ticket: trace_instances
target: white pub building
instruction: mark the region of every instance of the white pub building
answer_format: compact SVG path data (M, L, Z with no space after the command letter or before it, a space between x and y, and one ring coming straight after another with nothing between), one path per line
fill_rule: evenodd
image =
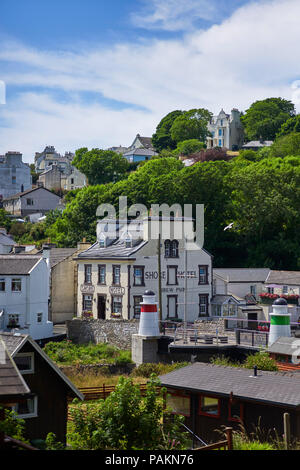
M154 217L149 217L142 220L124 221L108 219L98 222L97 235L97 242L88 249L80 253L76 259L78 266L78 306L77 311L79 317L90 317L101 319L121 318L125 319L140 318L140 304L145 290L151 290L155 292L158 300L159 286L159 269L158 240L149 236L151 227ZM185 244L183 239L177 239L171 236L165 240L163 235L160 243L162 319L184 319L184 303L187 303L187 322L194 322L197 318L210 317L210 302L212 295L212 256L202 248L194 250L187 250L187 280L185 281ZM171 228L170 233L174 233L175 224L188 220L183 218L175 218L170 221ZM187 286L187 291L185 296L185 282ZM189 219L191 226L193 221Z

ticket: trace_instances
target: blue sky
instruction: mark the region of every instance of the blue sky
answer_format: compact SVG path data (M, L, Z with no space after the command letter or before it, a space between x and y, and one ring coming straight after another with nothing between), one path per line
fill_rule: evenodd
M6 104L0 104L0 154L10 150L22 151L25 161L32 162L35 151L41 151L45 145L54 145L60 153L84 146L105 148L115 145L130 145L137 133L151 136L161 118L171 110L205 107L216 113L223 107L228 113L233 106L245 110L253 101L270 96L281 96L298 102L298 85L300 64L298 47L300 36L297 20L300 16L300 2L295 0L112 0L0 0L0 78L6 85Z

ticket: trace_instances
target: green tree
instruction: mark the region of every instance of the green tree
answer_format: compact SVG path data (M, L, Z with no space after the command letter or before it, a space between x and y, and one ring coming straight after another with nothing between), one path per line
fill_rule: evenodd
M30 164L30 168L32 179L32 184L36 184L39 177L39 175L36 171L35 168L35 164Z
M299 114L297 115L292 117L285 122L281 127L276 137L278 138L287 135L291 133L299 133L300 131L300 116Z
M188 156L197 152L204 149L205 148L205 144L197 139L190 139L178 143L176 148L173 152L179 155L183 155Z
M242 123L244 124L247 139L253 140L262 138L264 140L274 140L282 125L295 114L295 107L292 102L281 98L267 98L267 99L254 102L241 118Z
M174 122L177 117L182 115L184 111L176 110L169 113L161 120L156 129L155 133L152 137L152 143L157 152L159 152L164 149L168 149L171 150L176 148L176 142L172 139L170 130Z
M206 142L206 139L210 134L207 127L212 117L212 113L205 109L201 108L199 109L193 109L185 112L181 115L177 117L172 125L170 132L172 138L176 143L191 139L196 139L202 142Z
M0 422L0 432L1 432L10 437L16 439L20 441L27 442L24 436L25 422L23 419L19 419L16 412L5 408L4 411L4 420ZM0 407L2 409L4 407Z
M277 157L295 156L300 155L300 132L296 133L291 133L281 137L277 138L271 147L270 152L270 156Z
M72 428L67 438L73 449L90 449L145 450L168 449L185 449L187 444L186 434L181 427L183 417L175 416L172 420L170 411L164 408L163 395L166 391L162 388L158 394L157 389L160 381L152 375L147 385L146 395L142 397L139 385L133 384L132 379L121 377L115 391L111 393L105 401L101 400L94 404L77 402L71 409L71 414L73 419Z
M11 227L12 223L10 218L8 217L8 213L4 210L6 209L0 209L0 226L6 228L7 231L9 231Z
M104 184L111 182L115 182L126 177L126 172L128 168L128 162L126 158L115 152L107 150L93 149L89 151L87 148L81 148L76 151L72 164L87 177L90 185Z

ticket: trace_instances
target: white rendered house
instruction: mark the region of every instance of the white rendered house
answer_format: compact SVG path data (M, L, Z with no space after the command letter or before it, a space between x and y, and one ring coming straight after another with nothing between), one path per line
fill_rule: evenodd
M0 331L9 331L18 332L22 334L28 334L35 340L51 337L53 334L53 323L48 320L49 280L49 264L47 258L36 255L21 254L15 255L0 255Z
M233 109L230 114L226 114L223 108L218 115L213 117L211 121L208 125L208 129L212 136L207 138L207 149L217 147L226 148L229 150L236 150L240 149L243 145L244 141L244 133L243 126L240 120L240 113L238 109Z
M139 318L141 308L142 296L147 289L155 292L158 300L159 280L157 247L159 241L148 236L149 230L153 218L149 217L143 220L131 222L128 229L127 221L117 221L117 232L113 234L111 227L116 221L107 219L107 223L102 222L98 225L97 242L87 250L80 253L76 259L78 266L78 302L77 313L79 317L86 315L101 319L121 318L126 319ZM162 304L162 319L184 319L184 303L186 299L187 306L187 321L192 322L199 318L210 318L210 302L212 295L212 256L202 248L187 252L187 295L185 299L185 248L183 240L171 237L161 240L161 282ZM175 218L172 223L181 222L182 218Z

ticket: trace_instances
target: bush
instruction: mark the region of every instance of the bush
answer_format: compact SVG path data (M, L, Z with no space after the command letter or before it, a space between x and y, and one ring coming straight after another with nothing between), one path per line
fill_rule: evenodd
M163 375L178 369L186 366L190 364L187 362L181 362L179 363L170 364L156 363L144 363L135 368L132 372L131 375L135 377L141 377L150 378L152 374L159 375Z
M267 352L258 352L257 354L251 355L248 356L244 364L244 367L251 369L256 365L259 370L270 371L278 371L278 368L275 360L271 358Z
M98 364L102 362L109 364L120 364L131 363L131 352L121 350L107 343L91 344L82 344L84 345L75 344L68 340L65 340L60 342L51 342L47 343L44 349L45 352L54 362L71 365L78 364Z

